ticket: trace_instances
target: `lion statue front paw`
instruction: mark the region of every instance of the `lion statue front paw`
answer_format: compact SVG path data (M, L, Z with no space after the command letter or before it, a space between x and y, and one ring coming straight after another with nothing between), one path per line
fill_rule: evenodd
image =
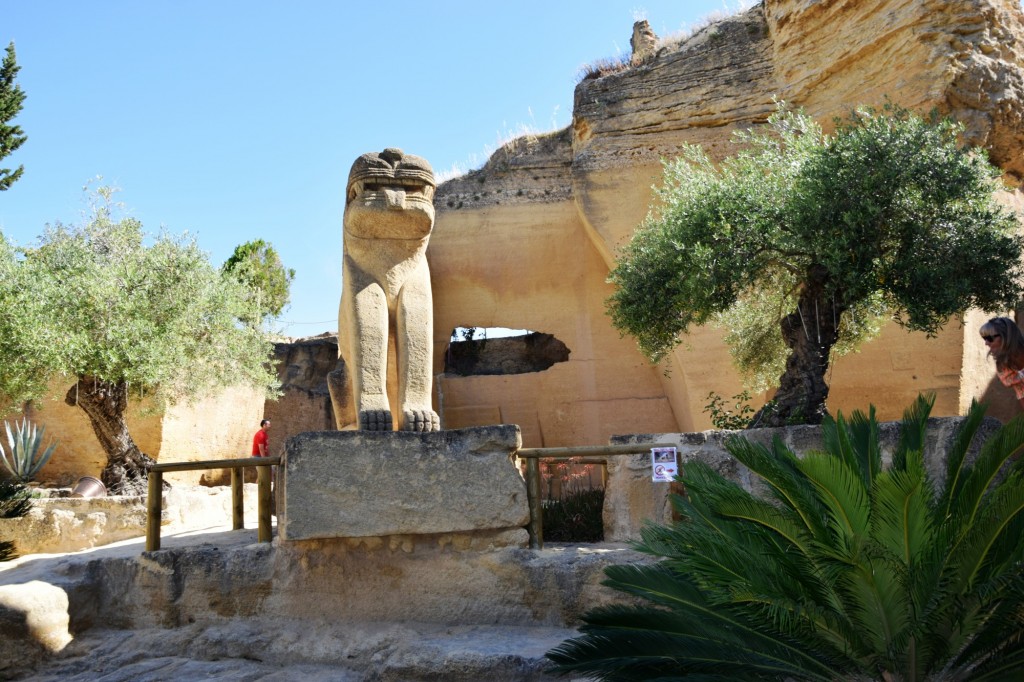
M403 431L424 432L440 431L440 421L437 413L432 410L405 410L403 413L404 419L402 427Z
M373 431L392 431L392 416L390 410L364 410L359 413L360 430Z

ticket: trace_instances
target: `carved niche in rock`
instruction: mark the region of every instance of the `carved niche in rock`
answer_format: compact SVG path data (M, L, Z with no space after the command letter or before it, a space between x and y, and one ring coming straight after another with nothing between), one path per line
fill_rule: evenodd
M400 429L407 431L440 431L439 419L431 404L432 300L429 271L425 253L434 221L433 195L436 186L431 166L421 157L404 154L401 149L389 148L381 152L361 155L353 164L348 181L344 222L343 289L339 311L339 367L327 377L337 428L376 431L393 431L392 403L401 418ZM394 397L389 400L389 383Z

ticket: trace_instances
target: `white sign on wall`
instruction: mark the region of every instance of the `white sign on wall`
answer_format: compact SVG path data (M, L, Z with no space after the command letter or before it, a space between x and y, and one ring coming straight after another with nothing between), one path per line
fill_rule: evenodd
M652 482L672 482L678 473L677 456L677 451L675 447L667 448L651 448L652 468Z

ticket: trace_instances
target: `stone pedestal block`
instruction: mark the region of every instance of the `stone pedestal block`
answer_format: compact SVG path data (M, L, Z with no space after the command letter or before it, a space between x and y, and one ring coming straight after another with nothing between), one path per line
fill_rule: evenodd
M514 424L425 433L348 431L302 433L286 441L282 471L278 525L280 538L287 541L316 539L452 533L517 528L529 523L525 482L510 457L521 445L520 429Z

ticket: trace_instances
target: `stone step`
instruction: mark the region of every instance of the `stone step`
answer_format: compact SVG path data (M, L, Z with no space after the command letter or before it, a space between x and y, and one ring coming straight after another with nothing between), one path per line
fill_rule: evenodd
M216 624L194 625L169 629L115 630L93 629L78 637L56 657L35 670L12 678L40 682L103 680L107 682L158 682L203 679L261 681L267 682L289 680L345 682L366 681L522 682L564 680L546 672L545 652L576 633L572 629L553 627L480 626L439 626L432 624L403 624L369 623L339 625L270 619L235 619Z
M420 541L258 543L255 529L216 531L171 536L159 552L144 552L141 539L65 555L31 555L0 566L0 679L63 680L180 680L203 679L252 680L434 680L445 681L557 680L546 672L545 652L571 636L583 610L624 599L600 584L607 564L652 560L620 545L552 545L541 551L510 547L494 549Z

